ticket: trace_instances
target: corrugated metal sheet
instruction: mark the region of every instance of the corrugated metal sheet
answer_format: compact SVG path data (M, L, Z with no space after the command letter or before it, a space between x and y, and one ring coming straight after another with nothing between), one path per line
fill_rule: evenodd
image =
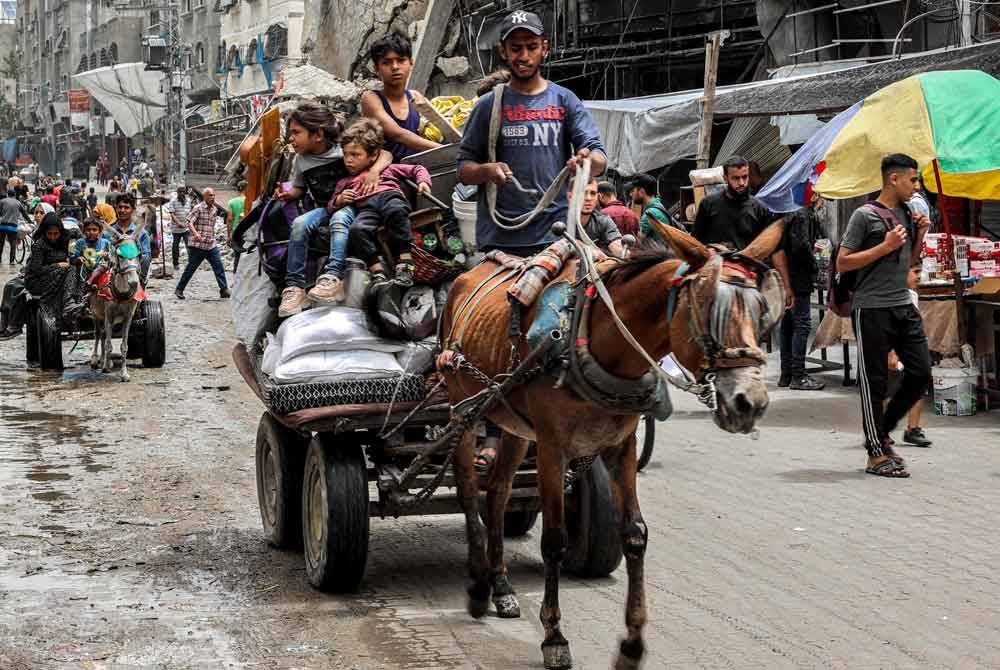
M732 155L739 155L757 163L766 177L774 173L791 155L789 149L780 143L780 134L778 128L770 124L770 119L766 117L748 117L734 120L728 133L716 156L713 165L719 165Z

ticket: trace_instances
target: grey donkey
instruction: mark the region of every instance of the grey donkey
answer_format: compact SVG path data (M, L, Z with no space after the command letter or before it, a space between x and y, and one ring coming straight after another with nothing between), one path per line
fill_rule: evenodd
M130 379L127 367L127 355L129 331L136 309L146 296L140 280L140 263L135 239L131 236L123 234L104 224L104 229L112 236L113 248L101 261L100 267L104 269L104 276L97 280L97 290L90 295L89 302L94 319L95 329L94 349L89 363L94 370L100 365L102 372L109 373L112 369L111 351L113 326L117 323L123 323L120 351L122 359L120 380L126 383Z

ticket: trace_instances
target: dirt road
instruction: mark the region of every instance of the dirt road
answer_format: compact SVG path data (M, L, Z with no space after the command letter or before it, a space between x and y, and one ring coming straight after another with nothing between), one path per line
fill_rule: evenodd
M0 669L68 668L506 669L541 666L538 611L543 583L537 531L508 543L508 561L524 614L521 620L470 620L464 612L464 537L459 516L373 521L369 568L360 595L326 596L306 586L301 555L273 550L263 541L256 502L253 447L261 405L241 381L229 357L233 339L230 314L206 267L196 275L183 302L172 297L173 282L155 279L150 292L164 302L167 318L168 362L159 371L135 367L128 385L88 369L89 343L79 343L62 375L26 370L22 338L0 343ZM924 667L995 667L999 664L995 524L1000 507L996 484L997 415L966 418L926 417L934 449L906 451L915 477L907 481L880 480L863 475L855 395L828 374L829 392L776 392L759 441L722 434L689 399L676 397L677 414L660 429L653 463L639 481L650 536L647 575L650 612L647 668ZM561 604L578 669L607 668L622 631L624 575L622 568L609 579L588 582L564 578Z

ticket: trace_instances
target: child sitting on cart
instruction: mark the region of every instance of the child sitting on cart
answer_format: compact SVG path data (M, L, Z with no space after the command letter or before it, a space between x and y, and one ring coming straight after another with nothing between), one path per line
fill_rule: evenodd
M96 266L99 255L108 252L111 248L111 242L106 238L102 236L103 227L100 220L95 218L88 218L83 225L83 237L76 241L70 254L69 262L76 266L83 266L88 270L93 270Z
M431 178L427 169L421 165L393 164L381 173L378 184L370 195L361 196L357 188L361 177L375 162L383 148L384 136L381 126L373 119L362 119L349 126L341 140L345 165L350 175L340 180L328 205L329 212L350 206L356 207L357 215L350 229L348 245L352 255L364 260L372 275L372 286L387 282L380 254L380 247L376 234L380 226L385 229L389 250L396 260L394 282L401 286L412 286L414 269L410 249L413 239L410 220L411 206L403 190L404 179L416 182L420 193L430 193ZM343 297L343 286L338 282L338 290L330 298L329 302L339 302Z

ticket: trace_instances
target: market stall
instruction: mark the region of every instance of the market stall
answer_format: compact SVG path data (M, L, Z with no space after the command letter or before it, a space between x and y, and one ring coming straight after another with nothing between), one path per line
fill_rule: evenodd
M968 233L980 231L973 215L979 208L972 206L975 201L1000 200L1000 131L992 117L1000 102L1000 81L977 69L924 73L896 82L836 116L785 165L765 190L765 197L815 190L830 198L848 198L872 192L879 188L879 166L882 156L899 151L913 156L920 164L928 191L936 194L940 220L939 229L925 237L922 253L921 281L918 292L930 348L939 358L954 358L967 343L973 348L965 363L976 371L984 398L996 395L996 324L1000 322L1000 241ZM848 321L828 312L824 315L814 346L826 346L853 341ZM845 382L849 381L849 368L845 368ZM845 344L845 365L850 363Z

